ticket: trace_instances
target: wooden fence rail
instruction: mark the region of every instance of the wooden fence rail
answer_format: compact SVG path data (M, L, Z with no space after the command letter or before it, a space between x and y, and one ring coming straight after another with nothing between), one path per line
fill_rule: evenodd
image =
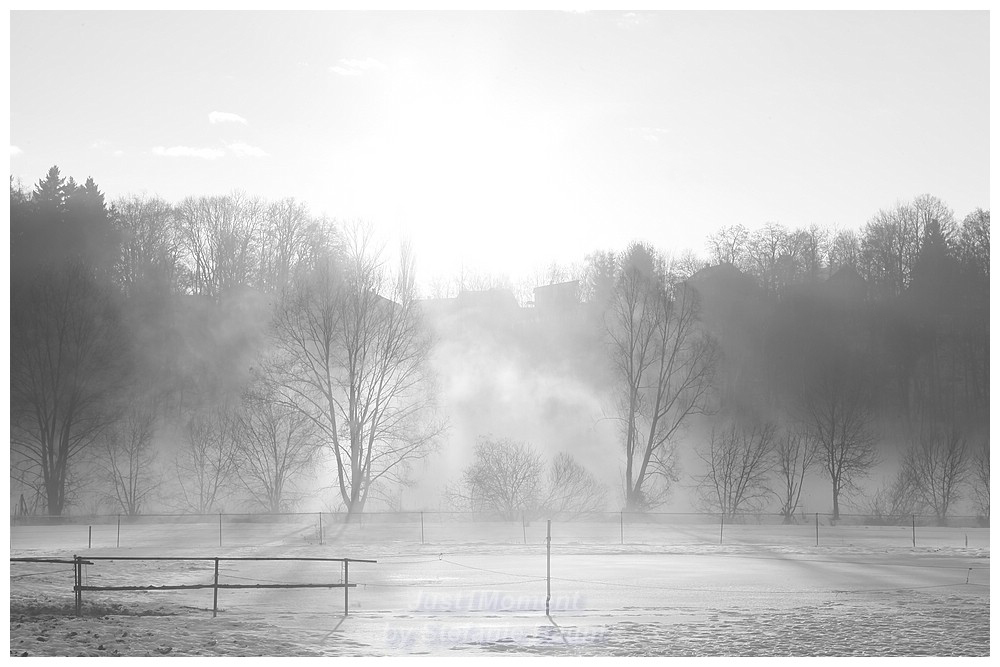
M25 562L71 564L74 566L74 581L75 613L79 616L82 612L82 595L84 591L153 591L178 590L213 589L213 617L217 617L219 589L271 589L344 588L344 617L349 613L349 589L358 586L349 582L349 563L377 563L377 560L367 559L305 557L114 557L91 556L86 557L74 556L72 560L52 558L10 558L11 562ZM214 578L212 584L100 586L83 585L83 565L95 565L95 561L114 561L116 560L139 561L205 561L214 562ZM219 563L224 561L305 561L338 562L343 564L343 582L331 583L272 584L219 584Z

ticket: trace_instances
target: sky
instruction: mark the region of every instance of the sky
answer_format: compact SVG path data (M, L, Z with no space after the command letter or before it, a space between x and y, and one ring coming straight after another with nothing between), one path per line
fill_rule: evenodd
M944 200L960 219L977 207L989 208L989 16L987 12L175 12L14 12L10 16L10 173L30 188L53 164L80 182L91 175L110 199L144 191L177 203L185 197L242 191L270 199L290 197L306 202L314 213L371 223L391 249L403 238L412 243L423 280L467 271L525 277L550 265L578 263L594 250L620 250L633 240L646 241L665 251L707 253L705 239L723 225L860 227L878 210L927 192Z

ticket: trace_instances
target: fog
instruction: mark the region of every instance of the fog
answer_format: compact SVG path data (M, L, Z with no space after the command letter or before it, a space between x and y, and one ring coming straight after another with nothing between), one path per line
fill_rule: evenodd
M547 470L562 455L579 467L575 489L604 486L606 511L777 511L782 502L776 442L792 435L814 451L793 510L872 513L914 511L980 513L988 427L989 211L978 210L959 220L943 202L926 195L876 214L856 232L784 227L726 228L706 239L707 257L640 244L595 252L515 294L504 277L429 299L415 272L420 260L404 251L390 261L363 224L313 217L304 205L234 196L189 198L176 205L149 197L125 197L108 206L95 183L71 188L55 169L30 192L12 188L12 507L28 513L456 510L446 491L463 485L483 442L518 442L538 457L535 486L547 484ZM919 492L941 474L955 480L944 504ZM747 467L751 435L767 428L760 460ZM45 238L70 225L82 243L45 244ZM907 231L909 245L886 259L893 231ZM943 452L958 462L954 476L937 464ZM746 479L733 478L733 457L742 457ZM834 471L828 462L839 457L848 465Z
M601 387L610 383L610 372L594 358L600 356L597 341L572 326L580 321L582 304L570 303L549 312L543 307L518 305L509 291L497 289L478 292L464 292L452 299L427 300L424 312L433 329L436 342L432 363L440 384L442 410L447 414L450 426L439 451L426 466L426 479L413 493L414 502L431 507L436 506L435 489L460 477L463 469L472 463L472 444L482 437L507 438L528 443L549 460L561 452L570 454L612 488L621 482L614 473L616 458L613 424L603 417L607 407L601 399Z

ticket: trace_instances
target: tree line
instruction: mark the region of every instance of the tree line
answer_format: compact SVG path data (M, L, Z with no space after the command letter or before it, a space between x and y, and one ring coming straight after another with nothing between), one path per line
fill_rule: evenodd
M132 515L147 511L154 496L180 511L219 511L228 503L242 503L266 512L287 509L297 501L295 484L324 455L336 460L335 492L342 509L361 513L370 497L385 492L405 475L410 462L426 455L440 427L424 410L430 398L422 379L430 343L416 310L411 256L404 253L400 267L389 269L362 225L340 225L312 216L296 201L267 202L238 193L221 197L191 197L174 206L156 197L130 196L108 204L91 178L82 187L53 167L30 193L11 186L11 475L27 492L18 500L22 510L57 515L86 501Z
M11 475L25 492L20 510L57 515L86 502L137 515L158 502L180 511L211 512L235 506L280 512L302 499L297 485L325 459L335 472L327 487L338 508L354 514L396 495L446 432L429 361L436 344L418 298L412 253L403 250L398 266L389 267L365 227L316 217L294 199L271 202L241 194L187 198L175 205L151 196L126 196L108 204L92 178L80 185L54 167L29 191L11 185ZM509 513L538 509L597 511L613 501L635 512L661 506L680 485L679 447L691 447L702 466L690 474L704 507L732 514L773 505L792 520L809 474L826 478L835 516L845 498L879 516L929 510L943 520L962 496L988 517L989 211L976 210L959 223L941 201L925 195L877 213L858 231L729 226L710 237L708 262L689 253L674 257L643 243L593 254L575 268L549 267L542 282L577 279L583 316L568 323L607 369L608 383L597 390L618 433L614 445L621 462L621 489L612 493L566 451L548 461L528 443L484 436L469 446L476 460L443 494L454 508ZM871 495L861 494L860 483L886 455L885 441L902 443L899 473Z
M845 498L858 511L885 518L928 512L943 521L963 497L980 516L989 517L989 211L975 210L959 223L941 200L925 195L876 213L859 232L830 232L814 227L791 230L772 223L754 231L738 226L724 228L708 239L713 255L707 264L674 259L638 244L622 255L593 255L583 273L585 289L608 300L604 315L619 383L617 397L626 451L626 508L655 506L657 498L634 493L650 463L655 464L648 489L676 487L676 428L702 424L693 446L702 467L690 475L703 507L728 514L777 506L789 521L799 507L806 474L818 474L828 481L832 515L839 518ZM864 493L861 483L878 465L895 456L898 474L874 492Z
M548 268L548 282L576 280L588 318L568 326L595 330L609 369L606 416L617 424L622 463L620 500L627 511L658 508L679 488L692 487L701 508L730 515L770 508L792 522L802 507L803 491L818 479L826 482L832 515L839 517L846 502L852 510L883 520L898 520L913 513L929 514L944 522L960 500L984 519L989 517L989 211L977 209L959 222L941 200L925 195L876 213L859 231L830 231L813 226L793 230L773 223L754 230L741 226L725 227L709 238L710 260L685 253L673 256L641 242L620 251L596 251L578 266ZM481 467L511 461L501 475L515 477L524 456L478 456L466 473L466 499ZM691 471L681 471L681 448L693 450L699 466ZM898 471L886 481L868 480L878 468L893 466ZM558 339L573 340L573 331L564 330ZM531 507L534 491L520 502Z
M977 209L958 222L944 202L925 194L876 213L859 231L828 234L814 229L789 232L770 225L741 244L728 245L761 287L767 318L759 329L763 343L757 348L763 363L749 370L761 389L748 426L738 426L739 436L757 429L759 445L774 441L773 453L753 466L742 456L744 479L773 466L788 489L797 469L788 465L788 443L802 440L800 466L817 467L830 482L833 514L838 516L842 497L849 494L856 508L877 517L896 518L913 513L929 513L943 522L962 496L980 516L989 517L989 212ZM859 481L891 454L898 474L867 495L860 492ZM733 437L718 437L714 451L733 451ZM759 427L762 422L783 427L770 436ZM734 236L731 230L722 230L715 239ZM896 444L896 451L887 451L886 442ZM817 282L817 271L829 277Z

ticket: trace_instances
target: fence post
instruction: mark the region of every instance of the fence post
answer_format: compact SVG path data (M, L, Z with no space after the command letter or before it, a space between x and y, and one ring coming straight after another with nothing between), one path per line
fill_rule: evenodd
M915 515L911 515L912 535L912 542L914 549L915 547Z
M221 548L223 545L223 515L220 511L219 516L219 547Z
M92 526L88 526L88 549L92 549Z
M120 522L121 517L119 513L117 516L117 529L116 544L116 548L120 548L120 526L121 520Z
M724 521L725 514L724 512L720 514L720 545L724 544L723 543L723 539Z
M349 612L349 560L344 558L344 616L346 617Z
M546 616L550 616L551 583L551 569L550 565L551 551L551 520L547 520L547 534L546 541L547 545L546 564L546 601L545 606L546 612Z
M817 548L819 545L819 528L818 513L819 512L815 513L815 521L816 543Z
M421 539L421 544L424 544L424 513L422 510L420 513Z
M74 587L75 615L81 616L82 600L82 592L81 588L82 582L82 567L79 555L74 555Z
M623 517L624 513L622 510L620 513L620 542L623 546L624 542L624 526Z
M217 556L214 560L214 568L213 601L213 618L217 617L218 588L219 578L219 559Z
M324 544L323 532L322 511L318 512L319 520L319 540L320 546Z
M525 514L522 510L521 520L522 522L523 544L527 544L526 535L526 529Z

